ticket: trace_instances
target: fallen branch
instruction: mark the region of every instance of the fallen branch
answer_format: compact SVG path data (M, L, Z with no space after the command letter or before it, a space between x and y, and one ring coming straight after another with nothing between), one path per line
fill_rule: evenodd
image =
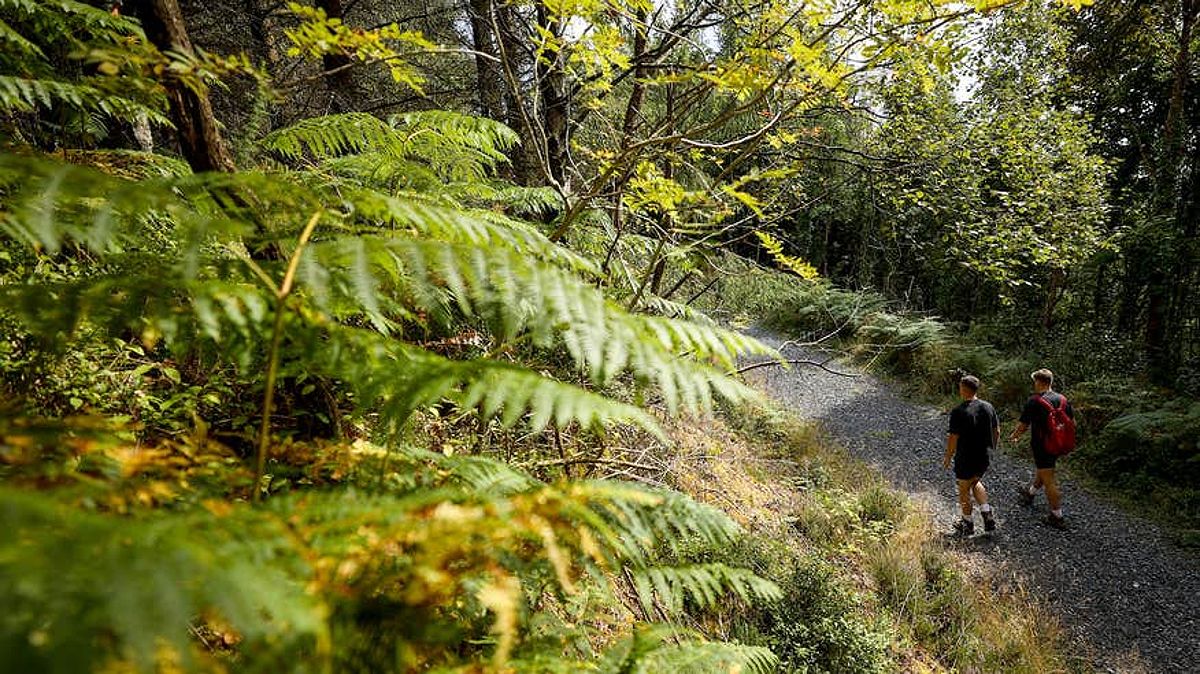
M862 376L860 373L848 373L835 370L828 367L822 362L801 359L799 360L771 360L753 364L737 369L735 373L740 374L759 368L775 365L804 365L813 366L835 375L850 378L856 378Z

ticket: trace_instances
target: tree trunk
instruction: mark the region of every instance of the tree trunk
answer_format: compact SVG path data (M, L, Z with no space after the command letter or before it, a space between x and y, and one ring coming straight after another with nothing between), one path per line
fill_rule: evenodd
M1164 181L1171 197L1178 198L1181 185L1178 169L1182 162L1184 152L1182 140L1186 116L1185 103L1189 80L1191 35L1200 5L1200 0L1182 0L1181 8L1179 42L1173 68L1171 93L1164 131L1164 152L1168 165Z
M630 98L627 105L623 123L622 149L626 148L631 142L640 117L644 98L646 69L643 62L645 55L648 39L648 28L646 24L648 13L646 9L640 9L636 13L634 23L636 31L632 49L635 61Z
M1049 274L1043 310L1042 323L1043 329L1050 330L1054 322L1054 312L1062 296L1062 291L1066 278L1065 270L1060 269L1052 269ZM975 288L977 294L980 286L976 284Z
M322 56L322 67L325 72L325 84L329 94L329 112L348 112L353 107L348 103L352 100L355 89L354 75L351 69L352 63L350 57L341 53L330 53ZM345 15L342 0L319 0L317 4L326 14L328 18L344 21Z
M493 7L493 0L469 0L469 16L472 33L473 48L476 52L475 59L480 111L489 118L501 121L505 120L503 107L501 74L497 63L487 56L498 57L495 32L492 27Z
M219 171L232 172L235 168L234 163L221 137L219 126L206 93L192 90L176 79L168 77L164 82L181 154L195 172ZM177 0L148 0L135 5L134 14L140 19L148 40L161 51L173 50L188 55L194 54Z
M1165 124L1163 164L1166 168L1158 185L1159 203L1173 211L1176 227L1169 235L1177 245L1181 242L1177 239L1189 228L1187 221L1189 213L1183 188L1182 171L1185 155L1183 137L1183 129L1187 116L1186 103L1189 86L1191 36L1200 6L1200 0L1182 0L1177 51L1173 67L1171 95ZM1167 259L1153 259L1148 276L1147 320L1144 333L1144 340L1151 376L1155 382L1166 383L1171 379L1175 367L1171 337L1171 325L1173 285L1178 282L1181 258L1184 251L1172 244Z
M642 62L647 47L647 10L641 9L636 13L635 24L636 32L632 51L635 61L630 97L625 111L620 150L625 151L630 145L640 117L644 100L645 88L644 80L646 69ZM612 257L623 234L624 219L623 206L624 190L632 173L625 171L616 181L610 214L614 234L601 269L603 274L607 276Z
M535 65L544 134L546 170L549 175L565 192L569 192L566 169L568 161L569 102L566 92L563 53L549 53ZM537 21L541 30L557 39L562 39L563 27L560 21L552 16L544 3L540 1L537 6Z
M511 155L512 180L520 185L545 184L539 177L538 161L534 147L538 136L525 118L524 93L517 89L525 74L533 70L532 66L524 56L523 38L517 34L513 6L503 1L500 5L492 4L497 43L503 61L498 68L507 80L508 74L504 70L510 71L517 82L503 88L504 122L521 136L521 144Z

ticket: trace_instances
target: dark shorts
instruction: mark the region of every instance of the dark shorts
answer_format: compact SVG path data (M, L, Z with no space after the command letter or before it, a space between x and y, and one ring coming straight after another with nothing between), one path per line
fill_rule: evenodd
M961 461L955 459L954 466L954 472L957 480L968 480L981 478L987 470L989 466L989 461L987 457L980 459Z
M1040 448L1033 448L1033 454L1036 468L1040 470L1045 469L1055 469L1059 456L1051 454Z

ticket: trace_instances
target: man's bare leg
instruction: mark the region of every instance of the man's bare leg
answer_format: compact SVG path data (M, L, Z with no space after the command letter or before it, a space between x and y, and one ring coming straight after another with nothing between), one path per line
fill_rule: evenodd
M1061 493L1056 480L1055 469L1052 468L1048 469L1039 469L1037 472L1037 479L1034 483L1045 487L1047 498L1051 512L1057 516L1062 517L1061 504Z
M980 505L982 510L989 510L981 507L988 505L988 498L986 489L981 480L976 480L970 491L974 497L976 503Z
M993 516L992 508L988 501L988 496L987 491L981 480L977 480L971 490L973 496L980 509L984 521L985 531L989 532L994 530L996 525Z
M977 478L956 480L959 504L962 515L960 520L955 526L955 534L961 536L971 536L974 532L974 526L972 517L973 507L972 509L971 499L973 488L978 482Z
M972 516L973 510L971 502L971 497L974 487L979 484L977 479L958 479L957 482L959 503L963 519L970 520Z

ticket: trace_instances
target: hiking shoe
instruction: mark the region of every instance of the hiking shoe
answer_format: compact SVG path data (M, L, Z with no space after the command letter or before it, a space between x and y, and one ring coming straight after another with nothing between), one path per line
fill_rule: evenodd
M984 523L984 532L993 532L996 528L996 523L993 514L990 512L984 512L982 515Z
M1018 488L1018 499L1021 505L1026 507L1031 506L1034 500L1034 494L1029 491L1027 487L1022 486Z
M1050 513L1043 518L1042 523L1055 529L1060 530L1066 530L1066 525L1065 518Z
M960 518L954 526L953 536L962 537L968 537L974 534L974 523L970 520L965 520Z

